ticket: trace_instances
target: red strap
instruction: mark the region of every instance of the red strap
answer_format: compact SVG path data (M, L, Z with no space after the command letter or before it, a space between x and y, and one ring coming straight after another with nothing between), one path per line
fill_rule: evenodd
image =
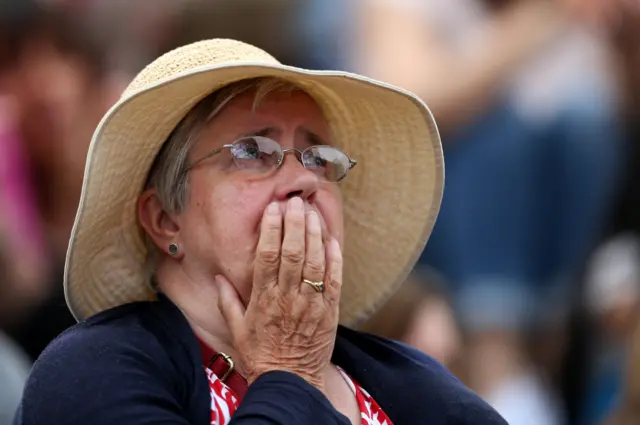
M218 353L201 340L198 338L202 358L204 365L208 367L214 374L236 393L237 397L241 401L248 389L248 384L245 378L240 375L234 368L230 373L231 365L228 359L230 359L226 354Z

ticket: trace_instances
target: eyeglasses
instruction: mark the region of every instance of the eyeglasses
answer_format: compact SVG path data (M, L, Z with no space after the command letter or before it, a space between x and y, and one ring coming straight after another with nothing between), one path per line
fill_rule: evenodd
M357 161L353 159L336 147L325 145L315 145L302 150L294 148L288 149L283 149L278 142L268 138L259 136L252 136L238 139L231 144L227 144L209 153L203 157L191 163L184 171L186 173L200 163L216 155L225 149L229 149L235 164L240 169L260 173L279 168L283 164L285 153L290 152L295 152L303 167L315 173L321 180L331 182L338 182L343 179L350 170L356 165Z

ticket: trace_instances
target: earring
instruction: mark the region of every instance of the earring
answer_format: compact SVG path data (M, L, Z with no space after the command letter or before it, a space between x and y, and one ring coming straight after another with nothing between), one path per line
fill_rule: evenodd
M169 254L174 255L174 256L178 254L179 248L177 244L175 243L171 243L168 248L168 250Z

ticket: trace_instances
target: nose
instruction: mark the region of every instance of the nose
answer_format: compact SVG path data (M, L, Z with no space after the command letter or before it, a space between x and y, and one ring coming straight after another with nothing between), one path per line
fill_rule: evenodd
M314 202L319 185L319 179L312 171L305 169L295 154L292 153L285 156L282 164L277 173L278 185L276 191L276 196L278 200L283 201L291 198L297 196L310 203Z

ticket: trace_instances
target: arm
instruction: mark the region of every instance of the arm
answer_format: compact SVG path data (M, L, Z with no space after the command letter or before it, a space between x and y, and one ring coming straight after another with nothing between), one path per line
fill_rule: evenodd
M475 112L490 103L497 91L519 66L528 58L551 41L562 27L559 9L546 0L520 1L493 17L488 25L489 29L478 43L479 47L468 53L458 53L440 40L428 26L423 8L418 6L419 1L401 0L403 7L391 0L361 1L357 2L357 36L355 48L357 60L361 71L370 76L407 88L425 99L433 111L442 128L450 128L472 117Z
M229 425L276 425L320 423L330 425L349 425L349 420L335 410L327 398L317 389L295 374L286 372L274 371L261 376L250 386L248 391Z

